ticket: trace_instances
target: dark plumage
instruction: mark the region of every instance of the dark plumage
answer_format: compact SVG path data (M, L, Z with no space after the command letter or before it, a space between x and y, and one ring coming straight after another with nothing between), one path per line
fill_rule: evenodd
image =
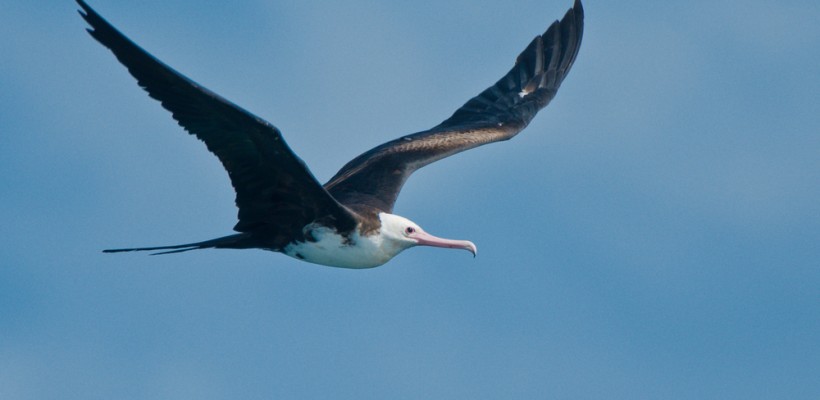
M349 197L381 209L390 212L405 181L414 171L433 162L451 155L489 143L510 139L526 127L539 110L545 107L553 98L574 62L580 47L583 31L583 10L580 1L576 0L574 7L568 11L561 21L555 21L543 35L535 37L526 49L519 55L513 68L495 84L467 102L449 118L429 130L405 136L383 144L362 154L346 164L325 186L333 196L343 202ZM530 93L522 97L521 93Z
M316 227L328 227L344 238L344 246L356 246L354 236L360 238L380 234L384 221L380 215L391 213L398 194L405 181L415 170L444 157L488 143L510 139L527 126L537 112L551 101L576 58L583 34L583 8L578 0L560 21L555 21L542 36L537 36L518 57L512 69L495 84L466 103L450 117L432 129L398 138L365 152L348 163L324 186L319 183L302 160L291 151L276 127L185 77L149 54L126 37L81 0L76 0L82 9L80 13L90 26L89 33L112 52L150 96L160 102L183 128L204 142L209 150L217 156L228 173L236 193L239 221L233 229L240 233L208 241L174 246L111 250L106 251L157 250L184 251L199 248L261 248L283 252L308 261L325 263L288 250L289 245L319 241L323 232Z

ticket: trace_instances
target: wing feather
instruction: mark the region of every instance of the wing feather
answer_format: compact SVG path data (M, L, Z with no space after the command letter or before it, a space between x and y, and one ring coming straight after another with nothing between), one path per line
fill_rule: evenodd
M182 75L149 54L118 31L82 0L76 0L83 10L80 14L90 25L89 33L112 52L151 97L161 102L162 106L172 113L173 117L184 129L204 142L209 150L217 156L227 171L235 190L239 221L234 229L240 232L251 232L263 228L270 237L280 237L274 247L287 238L300 235L302 227L314 221L331 220L344 231L353 230L356 222L350 211L336 201L313 176L302 160L297 157L287 145L278 129L271 124L223 98Z
M583 33L584 12L580 0L575 0L574 6L566 12L561 21L555 21L543 35L537 36L517 58L513 68L497 82L463 105L451 117L429 130L405 136L380 145L360 155L345 165L324 187L342 204L361 203L390 212L406 179L417 169L448 156L489 143L510 139L526 127L538 111L546 106L553 98L573 64L579 50Z

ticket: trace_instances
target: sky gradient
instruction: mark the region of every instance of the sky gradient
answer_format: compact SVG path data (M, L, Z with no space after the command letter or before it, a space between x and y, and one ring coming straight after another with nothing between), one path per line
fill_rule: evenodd
M820 397L820 77L820 4L816 1L585 2L585 35L578 59L554 101L515 139L462 153L419 170L407 183L394 210L436 235L474 241L480 254L425 248L408 250L383 267L359 271L316 266L264 251L205 250L174 255L102 254L104 248L185 243L229 234L237 218L230 183L218 160L140 89L111 53L89 37L72 1L10 1L0 14L0 239L0 399L309 398L512 398L815 399ZM344 6L321 2L97 0L89 4L142 47L187 76L274 124L322 182L357 154L392 138L433 127L508 71L518 53L571 6L571 1L346 2Z

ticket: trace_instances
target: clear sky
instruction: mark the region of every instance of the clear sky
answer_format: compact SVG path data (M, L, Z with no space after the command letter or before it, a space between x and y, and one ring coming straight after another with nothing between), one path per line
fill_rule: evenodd
M684 1L587 1L585 40L576 63L555 100L515 140L470 151L420 170L406 185L395 210L436 235L475 241L480 254L425 248L409 250L381 268L358 271L315 266L265 251L208 250L165 256L100 253L103 248L184 243L230 234L236 216L230 184L218 161L139 88L113 56L89 37L72 1L10 1L0 14L0 399L317 398L362 399L405 398L820 399L820 24L820 3L815 0ZM344 163L366 149L397 136L430 128L503 75L526 44L569 8L572 1L349 1L343 6L314 1L90 1L91 5L139 44L186 75L275 124L320 180L326 180Z

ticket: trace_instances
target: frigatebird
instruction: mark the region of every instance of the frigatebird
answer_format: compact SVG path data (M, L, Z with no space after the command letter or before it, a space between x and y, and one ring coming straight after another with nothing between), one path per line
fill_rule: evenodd
M397 138L365 152L346 164L325 184L321 185L304 163L288 146L276 127L182 75L141 48L116 29L82 0L76 0L82 9L79 13L91 27L87 30L93 38L112 51L145 91L170 112L179 125L205 143L209 151L217 156L228 173L236 195L238 222L233 229L238 233L210 240L179 245L104 250L104 252L161 251L153 254L166 254L206 248L261 249L276 251L307 262L343 268L370 268L382 265L404 250L418 245L469 250L475 256L478 248L470 241L438 238L426 232L414 222L392 213L399 192L408 177L419 168L451 155L486 144L510 139L526 127L538 111L550 102L575 61L582 40L584 12L580 0L576 0L560 21L555 20L543 34L535 37L517 58L512 69L497 82L466 103L451 116L431 129Z

